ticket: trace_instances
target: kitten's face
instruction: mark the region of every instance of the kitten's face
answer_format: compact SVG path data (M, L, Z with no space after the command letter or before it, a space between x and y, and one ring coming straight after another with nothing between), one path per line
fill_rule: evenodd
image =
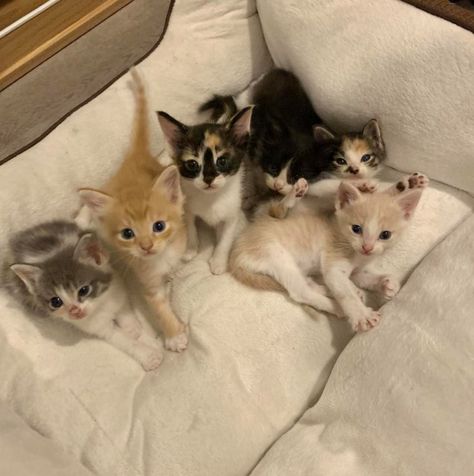
M159 256L183 227L183 208L184 202L179 183L179 175L175 165L166 169L157 179L150 190L138 190L132 186L129 193L124 189L120 196L113 197L98 191L84 188L80 192L83 202L87 205L98 220L101 233L107 241L117 249L134 258L142 258L147 259Z
M329 171L333 174L342 179L360 178L370 178L379 172L382 162L385 157L385 148L380 129L376 120L369 121L361 132L343 134L339 137L332 135L331 141L334 145L333 159ZM319 130L319 137L324 136ZM318 132L315 131L315 137L318 137Z
M192 184L197 189L206 193L212 193L224 187L228 182L239 170L245 154L244 143L250 129L251 108L246 108L240 112L227 124L203 124L189 127L180 123L166 113L158 112L159 121L169 147L173 159L177 165L182 179Z
M81 237L75 248L66 248L45 262L36 265L20 264L15 264L11 268L23 282L30 293L34 297L37 304L43 311L53 317L57 317L67 321L75 321L85 319L93 314L101 303L110 284L112 279L111 269L107 262L107 256L96 239L88 234Z
M384 193L362 194L348 182L343 182L339 188L336 203L336 216L340 232L356 253L365 256L379 255L395 244L404 229L407 225L418 203L422 191L418 189L395 196Z

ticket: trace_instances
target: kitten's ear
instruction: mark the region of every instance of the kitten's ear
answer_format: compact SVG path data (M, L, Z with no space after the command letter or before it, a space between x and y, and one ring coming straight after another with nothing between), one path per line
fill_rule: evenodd
M76 245L73 255L73 259L82 263L100 266L108 262L109 256L107 252L103 247L98 238L93 233L88 233L81 236L81 237Z
M422 195L423 189L414 189L401 194L396 197L397 202L401 208L404 214L404 218L408 220L412 217Z
M111 196L107 194L93 189L83 188L78 190L82 203L88 207L94 215L98 216L102 216L105 212L107 206L111 204L113 200Z
M164 170L156 180L153 186L153 190L159 190L168 200L171 203L180 205L183 201L183 195L181 190L180 181L180 176L177 166L171 165Z
M357 200L361 197L361 194L357 188L352 185L348 182L342 181L339 187L336 198L336 203L335 205L337 210L341 209Z
M166 142L170 148L171 155L174 156L179 148L179 145L183 137L187 132L188 128L184 125L165 112L159 110L157 113L159 123L165 138Z
M384 153L385 148L380 127L376 119L371 119L364 127L362 132L363 136L369 139Z
M240 111L232 117L227 127L230 131L232 135L233 141L237 144L242 144L250 133L251 127L251 121L253 110L253 106L248 106Z
M26 286L28 290L31 294L35 294L35 288L42 273L42 268L33 265L23 264L14 264L9 267L23 282Z
M313 126L313 136L315 140L317 143L321 143L329 141L335 139L335 135L327 128L324 126L320 125L317 125Z

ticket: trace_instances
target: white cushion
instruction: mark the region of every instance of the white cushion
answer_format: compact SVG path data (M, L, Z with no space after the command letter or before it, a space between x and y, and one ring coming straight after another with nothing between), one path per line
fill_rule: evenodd
M336 130L359 129L369 119L376 116L380 121L388 149L388 163L397 169L408 172L419 170L440 181L474 193L474 62L473 58L474 38L471 32L398 0L340 0L336 2L305 0L294 2L283 0L258 0L257 5L267 45L276 64L290 69L299 76L323 119Z

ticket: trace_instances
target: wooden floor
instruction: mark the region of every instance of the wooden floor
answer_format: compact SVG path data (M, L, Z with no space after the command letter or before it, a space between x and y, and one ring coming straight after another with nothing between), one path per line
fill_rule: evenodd
M0 39L0 90L4 88L80 36L133 0L60 0L60 1L22 26ZM0 20L4 23L14 21L46 1L32 0L14 0L4 1L0 0Z

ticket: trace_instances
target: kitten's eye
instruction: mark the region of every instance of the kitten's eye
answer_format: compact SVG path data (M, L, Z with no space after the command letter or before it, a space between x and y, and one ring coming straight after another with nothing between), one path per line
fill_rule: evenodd
M227 160L225 156L221 156L217 158L216 163L217 167L220 168L225 168L227 165Z
M166 223L163 221L158 221L153 224L153 230L155 233L159 233L165 230L166 226Z
M58 297L56 296L50 299L50 305L51 307L56 309L60 308L63 304L63 301Z
M390 231L386 230L385 230L380 233L379 238L382 240L387 240L391 238L392 234Z
M123 239L126 240L130 240L135 237L135 234L133 230L129 228L124 228L126 229L121 230L120 234Z
M352 225L352 231L356 234L361 234L362 232L362 227L360 225L354 224L356 225Z
M365 162L369 161L372 157L372 155L370 154L365 154L360 158L361 162Z
M78 292L78 296L80 297L84 297L90 294L91 290L91 287L88 285L84 285L86 286L81 287Z
M336 161L337 164L342 165L343 165L347 164L346 160L343 158L337 158Z
M195 160L189 160L185 161L185 166L187 170L191 172L195 172L199 170L200 168L199 163Z

